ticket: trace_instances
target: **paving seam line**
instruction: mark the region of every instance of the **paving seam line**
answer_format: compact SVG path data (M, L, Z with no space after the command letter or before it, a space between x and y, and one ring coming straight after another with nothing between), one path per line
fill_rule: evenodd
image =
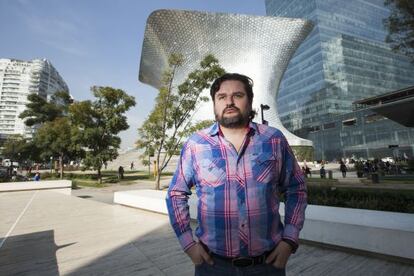
M25 207L20 214L10 229L5 236L0 242L0 249L1 249L3 245L16 226L18 222L19 222L21 218L25 213L33 200L38 191L36 191L32 196L28 203L27 203Z

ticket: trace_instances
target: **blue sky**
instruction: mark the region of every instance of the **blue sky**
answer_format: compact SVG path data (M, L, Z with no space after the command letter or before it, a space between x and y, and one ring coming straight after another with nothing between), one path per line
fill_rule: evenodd
M265 15L265 0L153 0L149 1L127 0L59 0L0 0L0 57L27 60L38 58L44 58L49 59L67 83L71 93L76 100L91 99L90 87L94 85L109 86L122 89L136 98L137 105L127 113L130 129L121 133L122 142L121 148L125 149L133 146L137 138L137 129L152 109L157 91L153 88L138 81L139 62L146 20L150 13L158 9L173 9Z

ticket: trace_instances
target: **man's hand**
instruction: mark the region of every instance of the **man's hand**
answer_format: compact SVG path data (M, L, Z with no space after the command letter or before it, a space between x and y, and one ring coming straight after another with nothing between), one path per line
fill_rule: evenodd
M211 257L205 250L201 244L197 242L196 244L192 246L187 250L184 252L191 258L192 262L196 265L199 265L203 263L204 262L209 263L207 264L212 265L214 264L212 259Z
M288 259L292 252L292 249L290 245L284 241L281 241L267 258L265 263L270 263L274 266L278 268L285 268L287 263Z

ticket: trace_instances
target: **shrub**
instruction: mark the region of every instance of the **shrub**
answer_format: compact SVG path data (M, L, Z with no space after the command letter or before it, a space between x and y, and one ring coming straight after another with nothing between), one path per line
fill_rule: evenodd
M42 180L49 179L59 179L60 176L59 173L42 172L40 175L40 179Z
M298 161L311 160L313 160L314 150L312 146L291 146L292 149Z
M407 213L414 213L414 191L401 190L350 188L320 187L308 187L308 202L309 204L330 206L352 208L376 210L383 211L387 211Z

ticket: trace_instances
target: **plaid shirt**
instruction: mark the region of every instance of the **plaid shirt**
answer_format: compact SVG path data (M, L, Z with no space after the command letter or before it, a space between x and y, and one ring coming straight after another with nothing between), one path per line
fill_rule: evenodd
M307 194L303 173L298 165L285 137L279 130L265 125L250 123L248 133L238 153L233 145L224 138L216 122L214 125L191 136L182 149L180 160L176 171L169 188L166 201L172 226L183 249L186 250L195 243L190 225L188 198L194 185L198 198L198 212L197 216L198 224L195 234L213 252L220 255L231 257L242 256L256 256L272 249L283 239L288 239L297 244L299 233L303 226L305 209L307 204ZM279 213L280 193L285 193L285 217L283 226Z

